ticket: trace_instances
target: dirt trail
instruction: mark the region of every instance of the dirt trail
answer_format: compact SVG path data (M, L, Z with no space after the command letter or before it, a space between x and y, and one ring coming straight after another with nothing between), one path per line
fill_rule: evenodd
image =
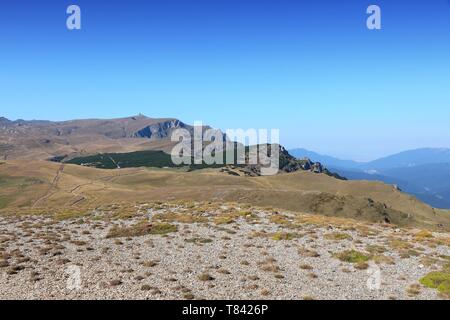
M50 186L48 190L45 195L44 195L38 199L33 203L32 207L34 207L40 202L44 200L49 198L50 196L54 194L53 190L56 189L58 183L60 178L60 176L64 169L65 165L66 164L61 164L58 168Z

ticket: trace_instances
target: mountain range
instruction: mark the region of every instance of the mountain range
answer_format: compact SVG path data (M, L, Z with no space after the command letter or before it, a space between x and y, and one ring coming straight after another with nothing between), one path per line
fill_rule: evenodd
M171 133L178 128L182 128L192 131L193 127L177 119L171 118L150 118L140 114L130 117L115 119L90 119L53 122L45 120L17 120L13 121L0 116L0 159L6 160L23 159L31 160L70 159L95 155L101 153L125 153L155 150L169 152L175 143L170 140ZM320 154L304 149L295 149L289 150L290 154L297 158L308 158L321 163L330 171L351 180L360 180L379 181L396 186L403 191L411 194L434 207L441 208L450 208L450 149L440 149L424 148L403 152L369 162L361 162L340 159L330 156Z
M169 150L173 144L170 140L171 132L178 128L184 128L190 131L194 128L174 118L163 118L159 119L151 118L141 115L115 119L91 119L64 121L57 122L34 120L30 121L20 120L11 121L3 117L0 118L0 159L6 160L11 159L34 159L45 160L55 157L73 157L106 152L129 152L145 150Z
M381 181L389 184L393 184L402 190L411 194L434 207L441 208L450 208L450 149L440 148L424 148L406 151L378 159L368 162L358 162L350 160L344 160L300 148L289 150L292 155L298 158L308 157L319 161L332 171L352 180L360 180Z
M351 172L372 177L366 170L382 175L392 168L409 169L425 165L426 159L415 162L413 158L404 166L405 160L393 161L393 166L381 165L374 166L348 161L335 161L331 158L309 153L310 160L296 159L280 145L280 175L264 177L258 174L258 167L233 165L217 167L207 166L196 168L168 166L169 151L175 143L170 138L174 129L183 128L192 131L193 127L177 119L169 118L156 119L138 115L119 119L91 119L56 122L35 120L31 121L0 119L0 209L14 211L18 208L56 208L95 207L101 202L107 204L117 200L126 202L169 199L174 200L205 200L232 201L310 213L407 226L443 229L448 228L448 211L434 208L391 185L407 186L396 182L409 177L409 173L398 170L399 177L386 182L392 185L371 181L347 181L321 165L323 161L329 168L340 170L351 178ZM429 179L433 182L439 181L444 200L446 179ZM423 190L411 181L411 187L418 191ZM297 158L306 156L294 150Z

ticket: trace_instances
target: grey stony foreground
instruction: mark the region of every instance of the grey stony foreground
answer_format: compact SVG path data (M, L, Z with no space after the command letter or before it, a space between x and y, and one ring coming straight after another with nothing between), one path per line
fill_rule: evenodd
M201 204L152 205L142 204L127 210L133 213L125 217L114 216L106 210L97 210L86 216L57 219L49 215L0 217L0 299L447 299L446 295L420 284L419 280L431 271L440 270L449 262L448 234L439 234L416 230L405 230L378 224L357 223L353 221L228 205L202 208Z

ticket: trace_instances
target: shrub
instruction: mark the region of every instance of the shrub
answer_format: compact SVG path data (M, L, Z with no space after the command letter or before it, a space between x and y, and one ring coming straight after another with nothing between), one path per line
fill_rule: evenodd
M354 263L362 263L367 261L371 258L370 257L362 253L355 250L348 250L336 254L335 256L340 260L345 262Z
M144 221L128 227L122 227L116 226L112 227L107 235L107 238L132 237L142 236L152 234L159 234L161 235L177 231L177 226L167 223L149 223Z
M427 287L436 289L440 292L449 294L450 292L450 273L446 272L444 272L435 271L429 273L418 281L423 285Z
M277 232L273 234L271 238L273 240L279 241L282 240L291 240L297 237L297 235L293 233L279 232Z
M341 233L336 232L332 233L329 233L324 235L324 238L328 240L334 240L339 241L349 239L347 240L351 240L352 238L351 236L345 233Z

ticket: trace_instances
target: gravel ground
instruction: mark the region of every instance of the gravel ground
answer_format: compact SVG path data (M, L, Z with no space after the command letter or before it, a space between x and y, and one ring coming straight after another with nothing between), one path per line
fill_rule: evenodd
M164 221L178 228L166 234L151 234L108 237L113 226L129 227L145 220L154 223L166 215L179 212L189 215L194 209L178 205L156 208L138 207L136 216L126 219L111 219L99 212L94 216L59 221L46 216L0 217L0 299L444 299L448 298L437 291L419 284L419 279L434 270L438 270L449 261L448 234L431 234L419 239L415 236L420 230L402 230L387 225L344 222L329 218L316 221L314 216L250 208L251 215L234 216L230 221L216 221L217 217L238 212L241 208L230 206L222 206L200 214L204 221L196 222ZM364 263L353 263L339 260L335 255L346 250L355 250L371 258ZM377 248L378 253L371 253L369 248ZM285 220L273 220L274 215Z

